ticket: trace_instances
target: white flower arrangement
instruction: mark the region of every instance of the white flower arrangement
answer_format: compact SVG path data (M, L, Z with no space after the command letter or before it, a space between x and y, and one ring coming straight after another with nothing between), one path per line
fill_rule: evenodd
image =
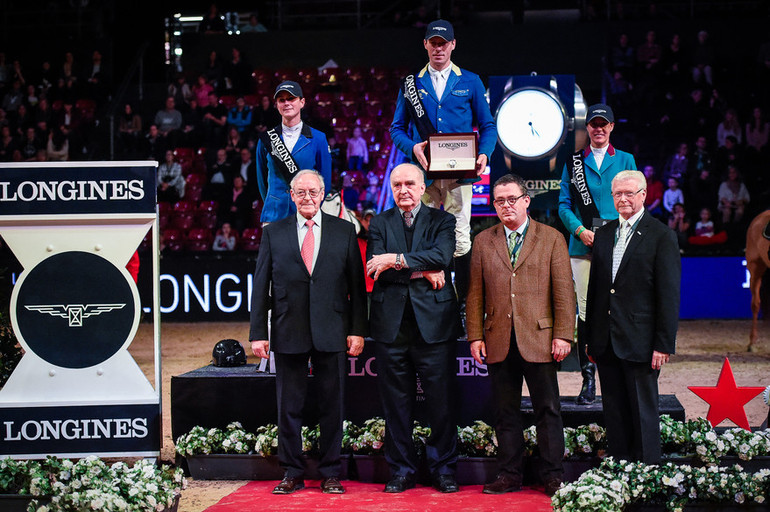
M49 456L45 461L18 461L10 459L0 460L0 493L15 494L26 494L38 497L50 498L50 503L40 506L36 498L30 505L30 510L41 512L60 512L76 510L87 510L141 512L161 511L171 507L175 499L186 485L181 468L174 469L166 465L158 466L146 460L139 460L131 467L120 461L109 466L97 457L91 456L74 462Z
M606 449L606 433L604 427L592 422L591 424L580 426L576 428L564 427L565 449L565 458L574 457L603 456Z
M770 492L770 470L765 469L753 474L744 472L740 465L725 467L712 466L695 468L690 466L667 463L659 466L640 463L616 462L609 456L598 468L585 472L578 480L560 488L551 500L554 511L604 512L621 510L631 503L662 504L670 511L681 511L688 502L713 502L726 504L765 503Z
M720 458L726 455L738 456L741 460L749 460L755 457L770 455L770 430L751 432L738 428L728 429L721 434L717 433L706 419L700 418L683 422L675 420L667 415L662 415L660 424L662 445L665 456L682 457L695 457L707 465L719 464ZM267 456L277 454L278 428L273 424L260 427L253 433L246 432L239 423L231 423L225 430L196 426L188 433L178 438L176 444L177 453L183 456L234 453ZM368 454L382 453L385 434L385 419L377 417L368 420L360 427L346 420L343 425L342 449L345 453ZM579 457L604 457L606 448L606 433L603 427L594 423L573 428L569 427L564 428L565 458ZM458 450L461 456L478 457L493 457L497 455L498 442L494 428L479 419L471 425L457 428ZM311 428L304 426L302 430L303 450L308 453L316 450L320 433L318 426ZM432 430L415 422L413 433L413 440L418 451L423 450ZM526 455L537 454L537 434L535 426L531 426L523 431Z
M495 457L497 454L498 442L494 428L481 420L477 420L471 425L462 428L458 426L458 437L457 441L458 451L462 456L473 457Z
M674 420L669 415L661 415L661 441L664 453L670 455L683 457L694 456L707 465L719 464L720 457L727 455L736 456L743 460L750 460L755 457L770 455L770 430L750 432L738 427L728 429L719 435L707 420L703 418L681 422Z
M385 426L385 420L379 416L365 421L363 426L357 426L351 422L345 421L343 425L343 451L364 455L378 454L382 452L384 448Z
M271 456L277 454L278 444L278 427L274 424L270 424L259 427L254 433L246 432L238 421L227 425L226 429L195 427L189 432L179 437L175 444L177 453L183 456L189 456L213 454L255 454L261 456ZM318 426L311 428L302 426L302 441L303 451L308 452L316 450L320 431Z

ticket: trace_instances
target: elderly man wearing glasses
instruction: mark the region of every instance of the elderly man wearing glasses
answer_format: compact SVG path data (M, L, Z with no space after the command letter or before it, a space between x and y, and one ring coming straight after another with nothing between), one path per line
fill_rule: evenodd
M645 211L646 179L639 171L621 171L612 181L612 196L618 214L614 220L597 230L587 295L586 329L589 335L588 354L596 361L603 392L602 398L609 454L617 460L639 461L649 464L660 464L661 452L658 379L661 368L675 351L680 301L681 261L675 232Z
M346 376L347 355L356 356L361 353L367 331L367 310L363 266L353 223L320 212L320 206L325 192L323 177L314 170L301 170L292 181L290 195L298 213L265 226L257 260L253 288L250 338L253 354L266 359L270 350L275 354L279 436L278 453L280 464L285 470L285 477L274 489L274 494L289 494L305 488L301 432L304 406L309 382L317 388L320 431L320 454L319 471L323 477L320 486L324 493L338 494L346 492L340 481L344 383ZM268 310L272 311L272 332L268 339ZM313 363L313 380L308 380L308 359Z
M614 113L608 105L596 104L588 107L586 119L587 130L590 141L589 146L573 155L565 164L561 180L559 202L559 216L570 234L569 251L577 298L578 316L577 323L578 353L584 383L576 400L578 405L592 404L595 400L595 365L587 358L586 347L589 340L585 329L586 297L595 229L617 216L611 195L610 184L615 175L624 170L637 170L633 155L614 148L610 142L610 136L615 126Z
M527 211L530 201L525 182L517 175L505 174L494 183L493 191L495 208L501 223L485 230L477 235L472 252L471 278L466 308L466 324L471 353L478 364L486 363L492 385L495 409L495 429L498 440L498 473L496 479L484 486L483 493L498 494L520 490L523 471L524 441L521 413L522 383L526 379L534 410L538 442L542 463L540 468L546 494L552 496L562 483L564 442L556 365L569 354L574 333L575 300L566 241L557 230L528 218Z

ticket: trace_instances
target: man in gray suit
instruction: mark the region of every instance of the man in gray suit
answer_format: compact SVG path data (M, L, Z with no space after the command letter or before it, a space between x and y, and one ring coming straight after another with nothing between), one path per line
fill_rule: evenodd
M326 493L338 494L346 492L340 481L344 381L346 374L346 352L354 357L361 353L367 332L366 301L363 267L353 224L323 213L319 209L325 193L323 177L315 171L302 170L291 181L291 198L297 208L297 214L267 225L264 230L255 270L253 289L250 338L254 354L261 358L269 358L269 349L275 353L279 439L278 456L286 475L272 493L288 494L304 488L304 465L301 440L302 412L308 384L308 359L313 363L313 385L318 387L321 459L318 467L322 476L321 489ZM272 333L268 342L267 311L272 310Z

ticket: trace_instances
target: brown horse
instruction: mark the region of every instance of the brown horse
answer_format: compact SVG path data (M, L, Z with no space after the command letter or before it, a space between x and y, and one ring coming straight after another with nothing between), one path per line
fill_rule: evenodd
M767 254L770 247L770 241L763 236L766 227L770 221L770 209L759 214L750 224L747 233L745 255L750 278L752 321L749 344L747 350L753 353L756 349L756 342L758 335L758 317L761 302L760 295L760 290L764 273L770 266L770 259Z

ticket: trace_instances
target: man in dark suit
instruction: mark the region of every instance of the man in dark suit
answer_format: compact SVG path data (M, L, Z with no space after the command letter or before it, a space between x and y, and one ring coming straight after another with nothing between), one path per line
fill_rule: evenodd
M622 171L612 180L612 194L619 218L596 230L587 297L588 354L597 362L608 440L608 453L618 459L635 460L650 464L659 463L661 454L658 401L658 378L660 370L674 352L679 312L681 265L677 240L673 231L646 212L644 205L646 194L646 179L639 171Z
M414 487L418 460L412 440L413 416L417 373L423 389L432 433L428 441L426 452L434 486L442 492L456 492L458 488L454 475L456 463L456 422L450 407L456 352L456 341L462 329L456 295L452 286L446 286L455 245L455 218L450 214L420 203L425 187L422 170L413 164L402 164L392 170L390 182L396 206L371 219L367 252L367 271L375 280L371 297L370 330L375 341L379 388L386 422L385 455L393 474L384 491L395 493Z
M495 182L493 189L495 210L501 222L479 233L475 240L472 255L471 278L466 309L466 324L471 353L478 364L487 364L493 392L495 408L495 429L498 441L498 473L495 480L484 485L483 493L498 494L520 490L523 476L524 442L521 413L522 383L525 378L532 399L541 458L541 474L546 495L552 496L560 487L563 475L564 438L556 364L569 354L574 333L575 296L566 241L558 231L529 218L527 212L530 200L524 180L515 174L505 174Z
M353 224L320 212L320 205L324 196L323 178L316 171L299 171L291 183L291 195L298 213L265 227L256 265L253 289L250 338L254 355L268 359L271 348L275 355L279 437L278 454L286 475L272 493L287 494L304 488L304 467L301 436L302 416L308 381L308 359L313 363L313 385L318 387L321 459L318 467L322 476L321 489L327 493L345 493L340 481L344 381L346 374L346 352L354 357L361 353L367 328L363 265ZM272 310L272 334L268 343L267 311Z

